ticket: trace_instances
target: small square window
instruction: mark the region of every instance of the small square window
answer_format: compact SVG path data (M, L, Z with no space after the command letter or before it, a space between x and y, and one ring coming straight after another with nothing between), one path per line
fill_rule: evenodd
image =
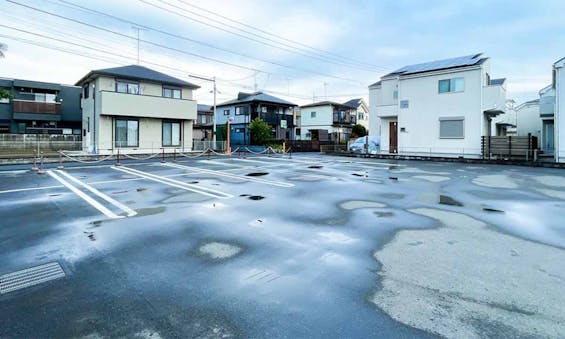
M311 112L311 118L316 118L316 112Z
M229 109L225 109L223 112L224 115L230 115L230 110Z

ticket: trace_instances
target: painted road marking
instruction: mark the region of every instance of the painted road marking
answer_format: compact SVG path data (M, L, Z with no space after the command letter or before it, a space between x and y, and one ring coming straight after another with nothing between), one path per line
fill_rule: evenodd
M157 175L122 166L118 167L113 166L112 169L121 171L129 174L134 175L153 181L158 182L163 184L208 196L216 198L226 199L234 197L232 195L227 193L212 189L185 183L180 181Z
M281 187L294 187L294 184L289 183L280 181L272 181L249 176L232 174L219 171L181 165L169 163L164 164L168 166L186 170L194 171L194 172L213 175L221 176L236 179L260 183L270 185Z
M113 219L122 218L122 216L117 215L89 196L68 182L52 171L48 169L47 173L66 187L81 198L97 209L102 213L108 217Z
M103 199L126 213L129 218L138 214L136 212L125 205L117 201L111 197L101 192L95 188L85 183L65 172L60 170L55 170L57 174L61 174L75 183L80 185L99 197Z

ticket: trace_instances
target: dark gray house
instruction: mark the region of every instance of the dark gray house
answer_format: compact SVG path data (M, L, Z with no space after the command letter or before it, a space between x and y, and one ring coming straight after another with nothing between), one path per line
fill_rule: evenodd
M0 78L0 87L10 91L13 99L0 99L0 133L29 134L81 134L82 116L80 102L81 88L76 86L25 80Z

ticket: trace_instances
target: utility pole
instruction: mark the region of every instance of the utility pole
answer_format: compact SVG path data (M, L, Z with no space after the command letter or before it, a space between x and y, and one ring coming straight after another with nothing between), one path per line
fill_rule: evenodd
M133 29L136 30L137 34L137 63L139 66L140 62L140 31L143 29L140 27L136 26L132 26Z
M257 92L257 76L258 72L256 71L254 74L254 92Z
M206 81L209 81L213 83L213 134L212 138L214 149L216 146L216 139L217 141L216 134L216 93L217 95L216 77L209 78L192 75L189 74L189 78L190 77Z

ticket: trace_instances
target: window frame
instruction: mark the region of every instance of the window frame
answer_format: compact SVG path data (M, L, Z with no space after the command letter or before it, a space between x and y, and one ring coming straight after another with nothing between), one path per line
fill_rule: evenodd
M173 99L178 99L182 100L182 88L173 86L162 86L162 97ZM171 96L166 96L164 92L168 90L171 91ZM175 91L178 91L179 95L179 97L178 98L174 96Z
M465 139L465 117L461 116L457 116L459 117L440 117L438 120L438 129L439 139ZM442 136L441 131L441 123L444 121L461 121L462 123L462 135L460 136Z
M141 95L141 87L139 82L137 81L128 80L124 79L116 79L115 82L115 92L124 94ZM126 90L125 92L121 91L118 90L119 86L120 83L125 84L126 84ZM130 85L134 85L137 86L137 93L130 93Z
M247 115L247 106L236 106L235 109L235 113L234 111L235 116Z
M138 148L139 146L140 130L139 118L127 117L116 117L114 120L114 146L117 148ZM124 146L120 146L118 145L117 134L117 122L119 121L126 121L126 145ZM133 121L137 122L137 132L136 145L127 145L128 139L128 128L127 126L129 121Z
M229 116L230 114L230 109L224 109L223 111L223 115L225 116Z
M443 79L439 79L438 82L438 94L455 93L461 93L465 91L465 77L455 77L453 78ZM455 89L456 81L461 79L462 83L462 89L458 90ZM443 82L447 82L448 86L448 87L447 91L443 91L441 90L442 88L441 83Z
M317 116L317 112L315 111L311 111L310 113L310 117L311 119L315 119Z
M180 120L171 120L163 119L162 122L162 147L178 147L181 145L182 141L182 125ZM178 144L173 144L172 132L172 128L173 124L178 124L179 126L179 135ZM164 135L165 137L165 124L169 124L171 127L171 143L169 144L165 144Z

